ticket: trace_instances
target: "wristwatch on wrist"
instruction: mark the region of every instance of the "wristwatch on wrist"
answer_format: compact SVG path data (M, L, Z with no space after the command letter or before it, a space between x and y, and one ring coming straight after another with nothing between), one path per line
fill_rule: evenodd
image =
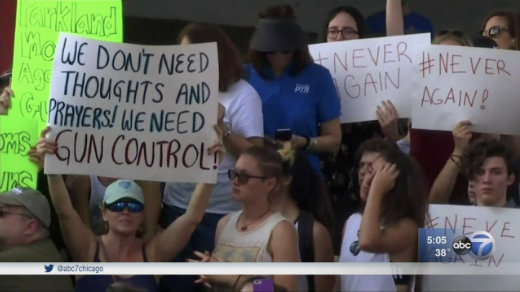
M310 141L308 145L307 150L311 150L311 151L316 149L317 147L318 142L318 138L317 137L314 137L310 138Z

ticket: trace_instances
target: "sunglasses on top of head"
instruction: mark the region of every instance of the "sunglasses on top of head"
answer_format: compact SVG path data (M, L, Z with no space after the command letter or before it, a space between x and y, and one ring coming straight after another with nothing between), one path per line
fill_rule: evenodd
M240 172L238 172L234 169L229 169L228 172L228 176L231 181L232 181L236 178L239 184L245 184L252 178L261 179L265 179L270 178L265 176L260 176L250 175L246 173Z
M109 210L113 212L121 212L126 208L129 212L133 213L137 213L142 212L144 208L143 204L137 201L133 200L119 200L109 204L105 204L105 207Z

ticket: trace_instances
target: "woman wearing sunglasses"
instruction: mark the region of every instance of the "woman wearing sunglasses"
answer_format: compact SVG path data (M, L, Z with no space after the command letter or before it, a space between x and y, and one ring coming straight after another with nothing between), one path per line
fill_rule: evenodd
M173 261L185 262L193 254L193 250L213 250L216 226L219 220L225 215L240 209L240 204L231 199L231 182L227 175L227 170L233 166L239 154L244 150L254 145L261 145L263 141L263 121L260 98L252 86L245 81L241 80L242 74L239 52L225 31L216 25L192 23L182 29L178 36L178 42L182 45L216 42L218 50L219 78L219 102L225 109L224 117L219 121L219 125L225 134L224 141L227 152L218 170L217 181L206 212L201 222L197 227L189 242L183 250ZM163 227L167 226L177 218L185 213L195 186L193 183L178 183L166 182L163 197L163 208L160 223ZM169 275L161 277L161 286L170 290L183 291L190 291L194 289L195 276L178 276Z
M512 11L498 11L489 15L484 22L482 29L482 35L491 38L496 42L499 49L520 50L520 14Z
M212 184L198 184L193 194L189 205L185 214L177 219L162 232L145 242L141 238L137 237L137 233L144 220L144 195L140 187L131 180L118 180L108 186L106 190L102 208L102 216L107 226L107 233L98 237L83 222L71 203L70 197L62 177L58 175L48 175L48 181L51 199L59 219L64 241L72 260L78 262L163 262L171 260L185 245L198 224L201 220L207 206L213 188ZM103 291L114 282L124 282L136 288L151 291L157 290L157 284L153 275L119 276L98 275L94 276L87 275L83 277L79 276L76 281L76 291ZM56 142L44 138L50 128L43 130L37 148L39 154L55 155L57 148ZM221 162L224 153L224 149L220 141L209 148L209 153L218 153ZM222 131L215 125L218 138L222 142Z
M218 222L215 240L215 248L212 254L208 252L194 252L200 259L194 261L208 262L212 261L235 262L298 262L298 253L297 236L294 226L290 223L279 213L272 210L271 202L274 196L278 196L279 186L282 176L282 163L280 155L273 149L262 146L253 146L242 153L235 164L235 168L228 171L228 175L232 182L232 197L242 205L242 210L227 215ZM209 275L203 276L197 281L209 286L222 286L236 288L241 287L249 278L245 276L232 275L220 276ZM297 276L291 275L274 275L274 283L290 291L299 291Z

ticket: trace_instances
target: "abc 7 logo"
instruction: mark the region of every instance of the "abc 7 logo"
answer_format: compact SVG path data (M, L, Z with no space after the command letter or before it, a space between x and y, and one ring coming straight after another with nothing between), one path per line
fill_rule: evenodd
M479 231L472 234L469 238L465 236L460 236L456 238L453 242L452 247L455 253L459 255L465 255L469 253L471 256L477 259L485 259L489 257L494 253L496 244L494 239L492 235L487 232L483 231Z

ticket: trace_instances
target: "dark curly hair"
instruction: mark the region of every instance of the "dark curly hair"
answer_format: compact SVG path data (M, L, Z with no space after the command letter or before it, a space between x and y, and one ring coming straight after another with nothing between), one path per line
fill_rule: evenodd
M381 138L373 138L363 143L357 153L357 161L359 162L362 155L367 152L376 152L389 163L395 164L400 173L395 181L395 186L384 196L381 204L382 208L380 216L381 222L386 225L395 223L404 218L409 218L415 221L419 227L423 227L428 208L429 195L428 188L423 172L415 160L411 157L403 153L396 145Z
M462 158L462 169L466 177L470 180L474 178L476 172L480 169L487 158L494 157L502 157L506 163L508 175L514 173L515 168L513 154L510 148L503 142L499 140L491 138L480 138L471 143L466 150Z

